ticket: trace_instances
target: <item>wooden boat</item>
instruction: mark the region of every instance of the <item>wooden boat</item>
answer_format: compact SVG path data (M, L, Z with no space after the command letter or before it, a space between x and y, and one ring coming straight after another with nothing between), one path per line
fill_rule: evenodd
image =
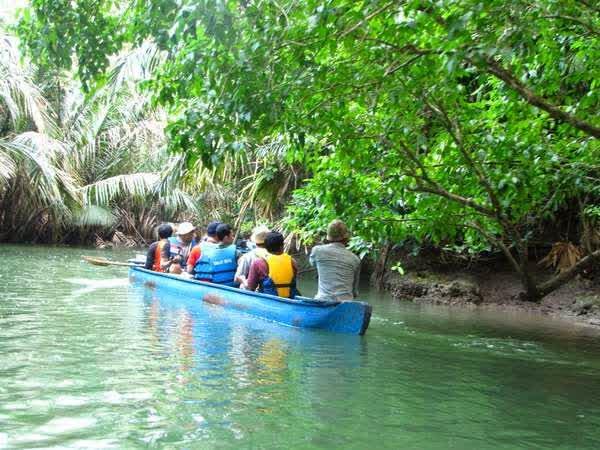
M156 272L139 267L130 267L129 276L132 283L142 285L146 288L198 299L198 302L203 302L237 310L269 320L296 327L321 329L336 332L363 335L367 330L370 320L372 308L368 303L356 301L340 302L322 301L301 297L290 299L223 286L191 279L187 279L180 276Z

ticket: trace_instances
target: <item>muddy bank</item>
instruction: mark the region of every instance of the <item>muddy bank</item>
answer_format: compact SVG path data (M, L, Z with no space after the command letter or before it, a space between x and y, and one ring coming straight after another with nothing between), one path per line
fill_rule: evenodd
M402 301L473 308L483 308L538 312L542 314L563 318L576 322L600 327L600 277L589 274L584 277L578 277L547 296L539 304L522 300L519 295L522 291L519 279L506 265L501 259L493 259L469 265L465 264L442 262L434 255L415 257L404 255L396 255L388 265L382 280L382 287L390 292L395 299ZM404 276L390 269L399 260L405 271ZM538 276L542 277L550 274L539 271Z

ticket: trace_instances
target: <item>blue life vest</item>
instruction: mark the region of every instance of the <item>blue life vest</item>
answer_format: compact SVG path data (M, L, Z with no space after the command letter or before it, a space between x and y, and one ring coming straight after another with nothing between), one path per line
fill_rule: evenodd
M194 277L200 280L207 281L218 284L222 284L230 286L235 286L234 279L237 268L236 253L236 249L235 245L230 245L226 247L222 247L218 244L204 242L200 244L201 255L194 268Z
M178 255L182 256L181 265L184 269L187 263L187 259L192 248L196 245L196 241L193 239L190 244L185 244L178 239L180 238L173 236L168 238L170 245L170 259L172 259Z

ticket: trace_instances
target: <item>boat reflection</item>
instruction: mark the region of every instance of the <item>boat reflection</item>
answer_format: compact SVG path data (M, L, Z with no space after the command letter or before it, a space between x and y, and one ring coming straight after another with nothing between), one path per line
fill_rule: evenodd
M238 389L284 383L290 379L308 375L312 368L332 367L338 370L346 368L357 368L364 364L367 353L365 337L351 335L343 335L321 331L293 328L213 305L145 290L138 293L143 295L146 314L145 320L151 342L158 343L156 357L177 360L178 379L188 382L210 384L215 383L234 383Z

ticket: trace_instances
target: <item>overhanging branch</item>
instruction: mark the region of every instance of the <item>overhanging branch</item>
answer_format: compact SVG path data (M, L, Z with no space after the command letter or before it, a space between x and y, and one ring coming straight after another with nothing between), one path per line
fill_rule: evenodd
M530 104L539 108L547 112L554 118L560 121L567 123L593 137L600 138L600 128L575 116L564 111L558 107L552 104L542 97L538 95L522 83L510 72L503 67L498 63L490 58L486 58L483 62L484 67L486 71L504 82L511 88L521 95L521 97ZM468 60L477 65L473 60Z

